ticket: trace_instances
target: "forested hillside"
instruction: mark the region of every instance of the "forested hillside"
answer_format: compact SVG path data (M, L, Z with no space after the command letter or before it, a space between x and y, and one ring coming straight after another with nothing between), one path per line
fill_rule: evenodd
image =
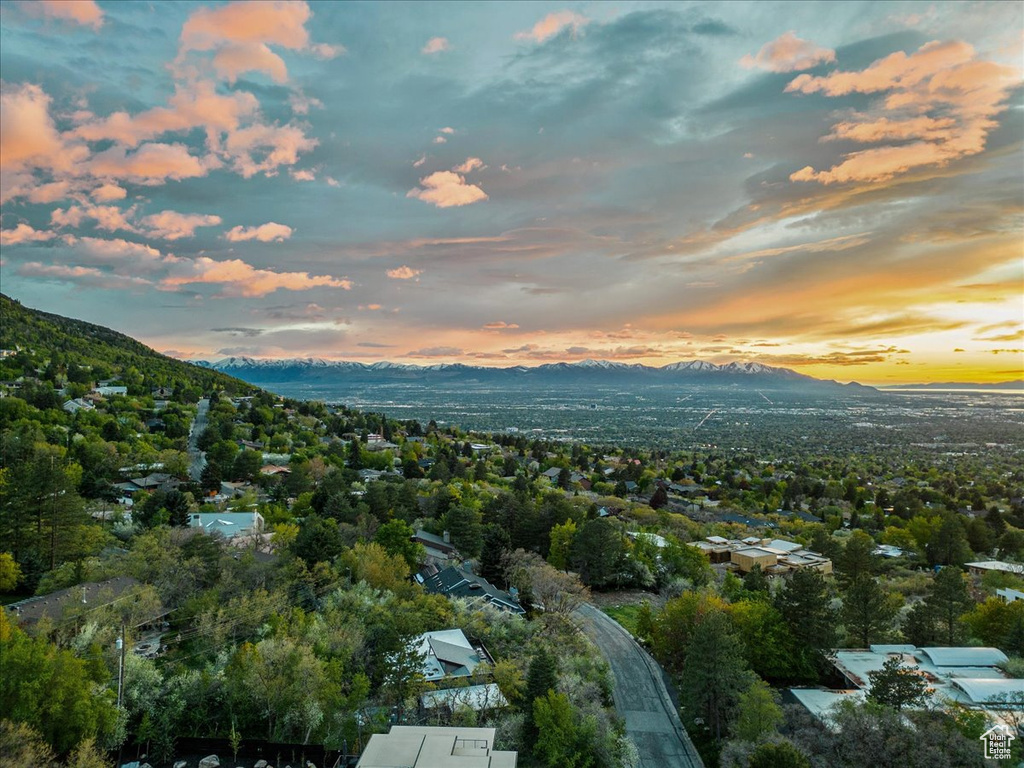
M0 380L8 381L23 377L53 384L83 385L91 382L109 380L127 385L131 395L147 395L153 387L167 387L175 390L179 399L194 402L205 392L217 389L230 394L243 394L256 389L233 377L186 363L160 354L134 339L105 327L28 308L7 296L0 293L0 349L13 353L0 360Z

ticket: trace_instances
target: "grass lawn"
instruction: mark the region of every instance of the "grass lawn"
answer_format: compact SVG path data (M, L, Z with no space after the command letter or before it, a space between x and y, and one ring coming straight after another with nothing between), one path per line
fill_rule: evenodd
M603 607L601 610L620 624L628 631L635 636L637 622L640 606L635 605L611 606Z

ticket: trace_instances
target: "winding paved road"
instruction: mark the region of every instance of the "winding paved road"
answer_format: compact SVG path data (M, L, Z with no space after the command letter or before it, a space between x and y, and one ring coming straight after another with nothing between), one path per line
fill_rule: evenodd
M206 427L209 400L204 398L198 402L197 413L191 428L188 441L188 452L190 459L190 465L189 472L191 479L197 482L201 479L202 472L206 464L205 453L198 450L198 439Z
M703 764L680 722L676 708L669 695L659 666L618 623L590 604L584 604L576 612L583 630L602 652L609 662L615 680L614 699L616 710L625 722L627 733L637 746L642 766L646 768L704 768Z

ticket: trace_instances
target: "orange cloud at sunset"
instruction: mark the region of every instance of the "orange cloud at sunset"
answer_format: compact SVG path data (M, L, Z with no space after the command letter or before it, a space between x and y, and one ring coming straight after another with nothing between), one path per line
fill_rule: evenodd
M589 22L588 18L576 12L565 10L549 14L536 23L530 30L516 33L515 40L531 40L540 44L569 27L574 35Z
M774 72L789 72L809 69L820 64L834 62L836 54L833 50L816 45L809 41L797 37L793 31L788 31L776 39L764 45L755 56L745 55L740 61L741 65L747 68L758 68Z
M191 262L178 260L179 273L162 280L162 286L173 287L201 283L221 284L223 296L260 297L281 289L304 290L320 286L351 290L351 281L325 276L312 276L305 272L277 272L255 268L243 261L236 259L218 262L206 257L201 257Z
M438 171L420 180L421 188L414 188L407 193L407 197L420 199L425 202L431 203L440 208L464 206L488 199L487 194L477 186L467 183L464 177L455 172L447 171Z
M103 12L94 0L33 0L19 4L32 15L40 15L50 18L70 21L99 30L103 25Z
M816 181L825 184L861 181L878 182L921 166L943 166L957 159L982 152L988 133L996 126L993 117L1006 108L1005 102L1010 88L1021 83L1021 70L991 62L974 60L974 48L960 41L927 43L912 55L896 52L860 71L841 71L822 76L799 75L785 90L808 94L820 92L833 97L854 93L873 94L887 92L887 96L870 111L855 115L855 119L838 122L827 139L850 140L861 143L917 140L907 144L896 144L851 152L830 170L816 171L809 165L789 176L796 182Z

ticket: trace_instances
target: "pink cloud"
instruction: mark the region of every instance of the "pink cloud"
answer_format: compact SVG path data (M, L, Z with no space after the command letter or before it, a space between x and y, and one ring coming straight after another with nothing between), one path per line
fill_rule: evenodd
M308 44L308 34L305 25L311 14L306 2L284 2L280 0L258 3L234 2L215 8L202 7L190 15L183 27L180 38L181 44L190 50L211 50L225 42L242 43L269 43L295 50L304 49Z
M24 84L19 86L3 87L0 93L0 169L9 172L35 167L57 171L68 171L88 154L88 150L83 146L68 145L57 130L49 112L51 99L38 85Z
M312 108L323 108L323 103L318 99L307 96L300 92L295 92L289 95L289 105L294 113L304 115L309 113Z
M271 175L282 165L289 166L298 163L299 154L314 149L318 144L318 140L306 136L300 127L288 125L275 126L256 124L233 132L226 138L225 149L233 159L233 168L246 179L260 172ZM262 159L258 159L258 155L262 155Z
M113 267L115 272L134 274L138 272L151 272L158 271L177 261L176 257L162 255L160 251L148 245L133 242L118 238L109 239L90 237L82 237L64 236L64 240L74 254L75 260L89 264Z
M180 259L176 265L176 273L163 279L160 284L170 288L194 284L219 284L223 286L221 295L227 297L261 297L282 289L297 291L321 287L332 287L350 290L352 286L351 281L327 276L312 276L306 272L277 272L255 268L243 261L237 259L219 262L207 257L201 257L192 261Z
M820 183L879 182L920 167L942 167L957 159L984 151L988 133L997 126L995 116L1005 110L1009 91L1020 82L1020 70L991 62L975 60L973 47L960 41L927 43L910 56L899 50L861 71L837 71L823 77L797 76L787 87L786 91L841 96L853 93L880 94L880 100L870 109L835 124L825 140L843 140L873 144L898 141L902 143L868 148L846 154L841 162L824 171L807 166L790 175L791 181Z
M133 116L125 112L116 112L105 118L89 121L75 129L74 134L89 141L113 140L130 147L168 132L186 131L199 127L206 129L209 147L216 149L220 143L220 134L237 130L242 121L258 112L259 102L253 94L242 91L224 95L217 93L215 84L208 80L177 86L166 107L157 107Z
M422 270L413 269L407 266L402 266L397 268L386 271L386 274L389 278L402 280L406 280L414 278L422 274Z
M128 218L135 210L123 211L115 206L109 205L95 205L86 204L70 206L66 209L58 208L51 212L51 224L58 227L79 227L85 219L93 219L97 227L109 231L123 230L133 232L137 231Z
M97 154L88 163L88 169L94 176L128 180L143 184L159 184L169 179L177 180L205 176L210 168L219 165L215 158L199 158L191 155L184 144L147 143L142 145L134 154L128 154L123 146L115 146Z
M440 208L464 206L488 199L487 193L475 185L467 184L463 176L451 171L438 171L420 180L421 187L414 188L407 193L407 197L416 198L435 205Z
M300 170L294 170L290 172L290 176L296 181L307 182L316 181L316 176L314 171L306 169L302 169Z
M6 230L0 230L0 245L15 245L36 242L44 242L52 239L56 236L53 232L36 230L26 223L19 223L14 229Z
M447 139L443 136L437 136L433 141L434 144L443 144L447 142Z
M427 42L421 50L421 53L425 55L430 55L449 50L450 46L447 38L441 37L433 37L427 41Z
M452 169L454 171L458 173L468 173L478 169L484 168L485 166L481 159L476 157L469 157L466 161Z
M776 39L765 44L755 56L746 55L739 60L742 66L749 69L756 68L778 73L805 70L821 64L835 61L835 54L834 50L819 46L810 41L797 37L793 31L788 31Z
M507 323L503 321L494 322L488 323L483 326L483 330L495 331L506 330L514 330L519 329L520 325L513 323Z
M221 47L213 58L213 65L218 75L233 84L241 74L254 71L266 74L275 82L281 84L286 83L288 79L287 68L282 58L271 51L264 43L248 43L244 44L233 44Z
M144 217L141 222L147 229L147 235L167 240L175 240L189 237L193 237L197 228L215 226L221 223L221 217L216 215L192 214L184 214L169 210L164 211Z
M90 193L93 199L99 202L107 202L126 198L127 193L125 189L115 184L107 183L97 188Z
M318 43L310 46L309 51L317 58L324 60L329 60L348 53L344 45L332 45L325 43Z
M256 240L263 242L282 242L290 237L294 231L291 227L273 222L269 222L255 227L247 227L237 226L225 233L225 238L231 242L238 242Z
M455 133L455 129L451 127L444 127L440 129L440 133L450 135Z
M34 203L51 203L68 197L73 188L71 182L64 180L34 186L27 194L28 200Z
M590 21L587 17L572 11L565 10L549 14L539 21L529 30L516 33L513 39L522 40L532 40L537 43L541 43L559 33L566 28L571 28L573 36Z
M214 52L213 66L218 75L233 83L241 73L254 71L266 73L277 83L287 83L288 75L285 63L269 46L278 46L291 50L307 52L320 59L331 59L346 52L344 46L310 42L306 24L312 15L306 2L275 1L259 3L233 2L215 9L201 7L186 20L181 33L179 55L174 65L180 68L189 51Z
M34 1L20 3L21 7L32 15L41 15L45 17L69 21L85 26L90 26L97 30L103 26L103 12L94 0L32 0Z

